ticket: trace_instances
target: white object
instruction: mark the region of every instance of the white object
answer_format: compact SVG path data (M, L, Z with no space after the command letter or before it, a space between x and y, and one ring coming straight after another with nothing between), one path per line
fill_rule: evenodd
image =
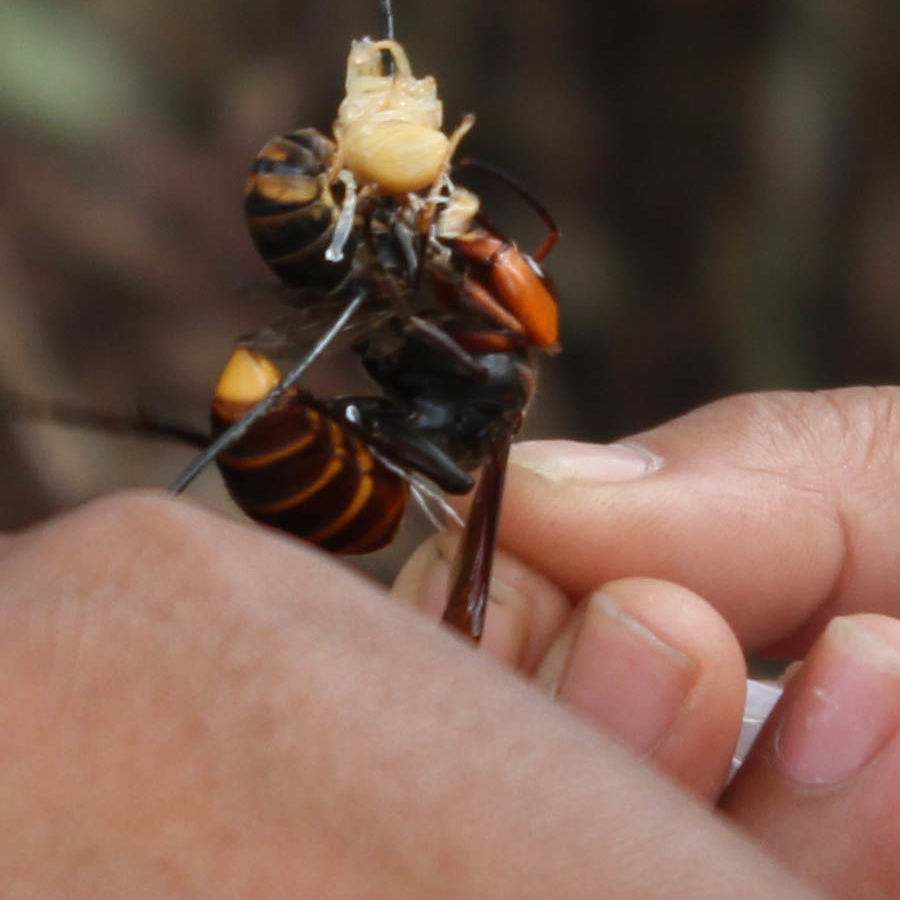
M781 697L782 691L781 687L772 683L748 679L744 714L741 732L733 758L731 776L732 778L742 764L773 708Z

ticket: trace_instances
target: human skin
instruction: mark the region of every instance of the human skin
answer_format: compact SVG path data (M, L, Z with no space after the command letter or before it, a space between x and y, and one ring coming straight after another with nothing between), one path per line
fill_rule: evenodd
M900 551L900 389L887 387L804 393L771 393L728 398L610 448L555 441L524 445L513 454L501 536L508 555L498 563L497 595L488 619L507 624L492 646L503 660L515 660L580 716L627 742L659 767L720 808L783 863L837 897L895 897L900 889L900 819L900 623ZM745 651L805 660L737 779L722 798L713 772L720 747L705 728L705 717L716 716L715 734L733 713L735 661L708 606L686 588L700 594L720 613ZM599 593L661 640L698 661L699 677L674 710L633 702L637 679L623 680L622 660L631 660L631 644L616 650L618 628L595 610ZM436 552L444 537L423 547L398 580L399 593L435 615L449 551ZM652 747L635 745L633 719L637 712L657 737ZM637 574L665 580L635 581L624 577Z
M502 540L505 545L481 654L331 559L290 540L154 494L112 497L0 542L0 718L0 882L10 897L582 897L813 897L788 871L789 867L837 896L895 896L898 882L895 825L900 641L889 582L898 565L882 532L895 523L893 391L734 398L634 439L638 456L654 460L640 472L617 449L527 445L511 470ZM814 644L757 750L716 809L742 705L742 646L803 652ZM861 723L846 717L812 735L826 744L842 736L856 756L817 758L791 709L805 712L823 684L852 711L868 696L866 739L846 740ZM397 591L429 610L443 556L426 548L403 574ZM822 630L837 609L843 625Z
M0 785L0 881L10 897L575 897L602 890L612 896L721 896L725 884L731 896L803 896L791 879L735 831L714 820L701 805L523 682L327 557L281 537L223 520L187 503L140 495L106 499L5 542L0 567L5 594L0 617L0 665L4 685Z

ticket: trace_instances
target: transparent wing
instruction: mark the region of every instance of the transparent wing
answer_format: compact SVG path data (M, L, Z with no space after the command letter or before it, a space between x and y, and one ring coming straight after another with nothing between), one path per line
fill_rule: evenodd
M289 312L259 329L240 336L236 341L236 345L251 347L276 360L282 361L300 359L338 317L347 305L347 296L330 294L276 284L255 286L243 292L247 296L263 300L276 300L290 307ZM388 303L375 300L362 303L358 310L341 329L327 349L328 354L348 349L380 328L397 315L397 311Z

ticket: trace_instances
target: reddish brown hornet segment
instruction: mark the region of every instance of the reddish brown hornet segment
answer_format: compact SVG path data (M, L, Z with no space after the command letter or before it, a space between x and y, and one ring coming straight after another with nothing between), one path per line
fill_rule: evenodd
M520 427L536 381L532 350L555 351L560 337L556 291L537 262L500 234L480 213L480 198L449 180L453 151L475 121L469 116L448 136L441 131L441 108L433 78L414 79L404 51L395 41L355 41L348 62L347 93L335 123L333 140L308 127L269 141L256 159L245 187L247 225L259 253L284 283L284 298L298 309L293 324L264 330L240 342L220 381L213 406L214 451L199 459L201 465L215 457L234 499L248 515L338 553L360 553L379 548L392 540L411 492L426 479L450 494L468 494L476 484L471 471L482 469L458 559L444 619L475 640L481 636L509 443ZM349 345L381 392L370 395L321 400L292 387L321 347L304 354L309 341L342 309L347 320L328 339L333 347ZM516 188L548 224L551 233L534 257L543 258L559 234L553 220L524 189ZM271 357L275 352L300 360L283 380ZM189 481L196 466L176 483L178 491Z
M403 516L409 491L407 481L379 460L352 424L330 412L326 405L293 388L269 414L253 425L244 438L218 457L218 463L229 490L249 517L306 539L329 551L347 555L374 552L391 542ZM218 383L213 406L214 436L242 417L281 380L281 373L268 359L251 349L237 348Z

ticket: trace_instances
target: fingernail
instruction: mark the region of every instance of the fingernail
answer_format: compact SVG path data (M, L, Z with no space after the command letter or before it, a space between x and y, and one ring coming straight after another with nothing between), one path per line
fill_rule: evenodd
M896 731L900 720L900 653L876 633L852 618L834 618L810 657L788 683L785 694L785 711L775 738L776 759L782 771L793 780L805 784L836 784L857 773L874 757Z
M480 643L480 651L513 667L520 665L528 648L536 608L540 605L539 584L533 585L531 595L526 594L503 579L499 558L490 585L488 602L489 606ZM422 545L405 565L395 582L392 590L395 596L417 608L431 619L439 620L446 604L451 574L452 560L455 556L459 541L459 533L445 532Z
M557 688L559 698L608 732L617 736L638 753L646 754L655 748L674 722L697 677L698 667L693 659L663 641L641 622L627 613L607 594L598 591L590 598L581 624L571 641L571 648Z
M636 479L660 469L662 459L639 445L626 442L601 445L571 441L540 441L513 445L510 461L524 467L549 480L556 482L622 482Z
M450 563L443 553L439 538L433 537L418 548L402 569L392 587L392 593L403 601L419 609L431 618L439 619L446 601L450 570Z

